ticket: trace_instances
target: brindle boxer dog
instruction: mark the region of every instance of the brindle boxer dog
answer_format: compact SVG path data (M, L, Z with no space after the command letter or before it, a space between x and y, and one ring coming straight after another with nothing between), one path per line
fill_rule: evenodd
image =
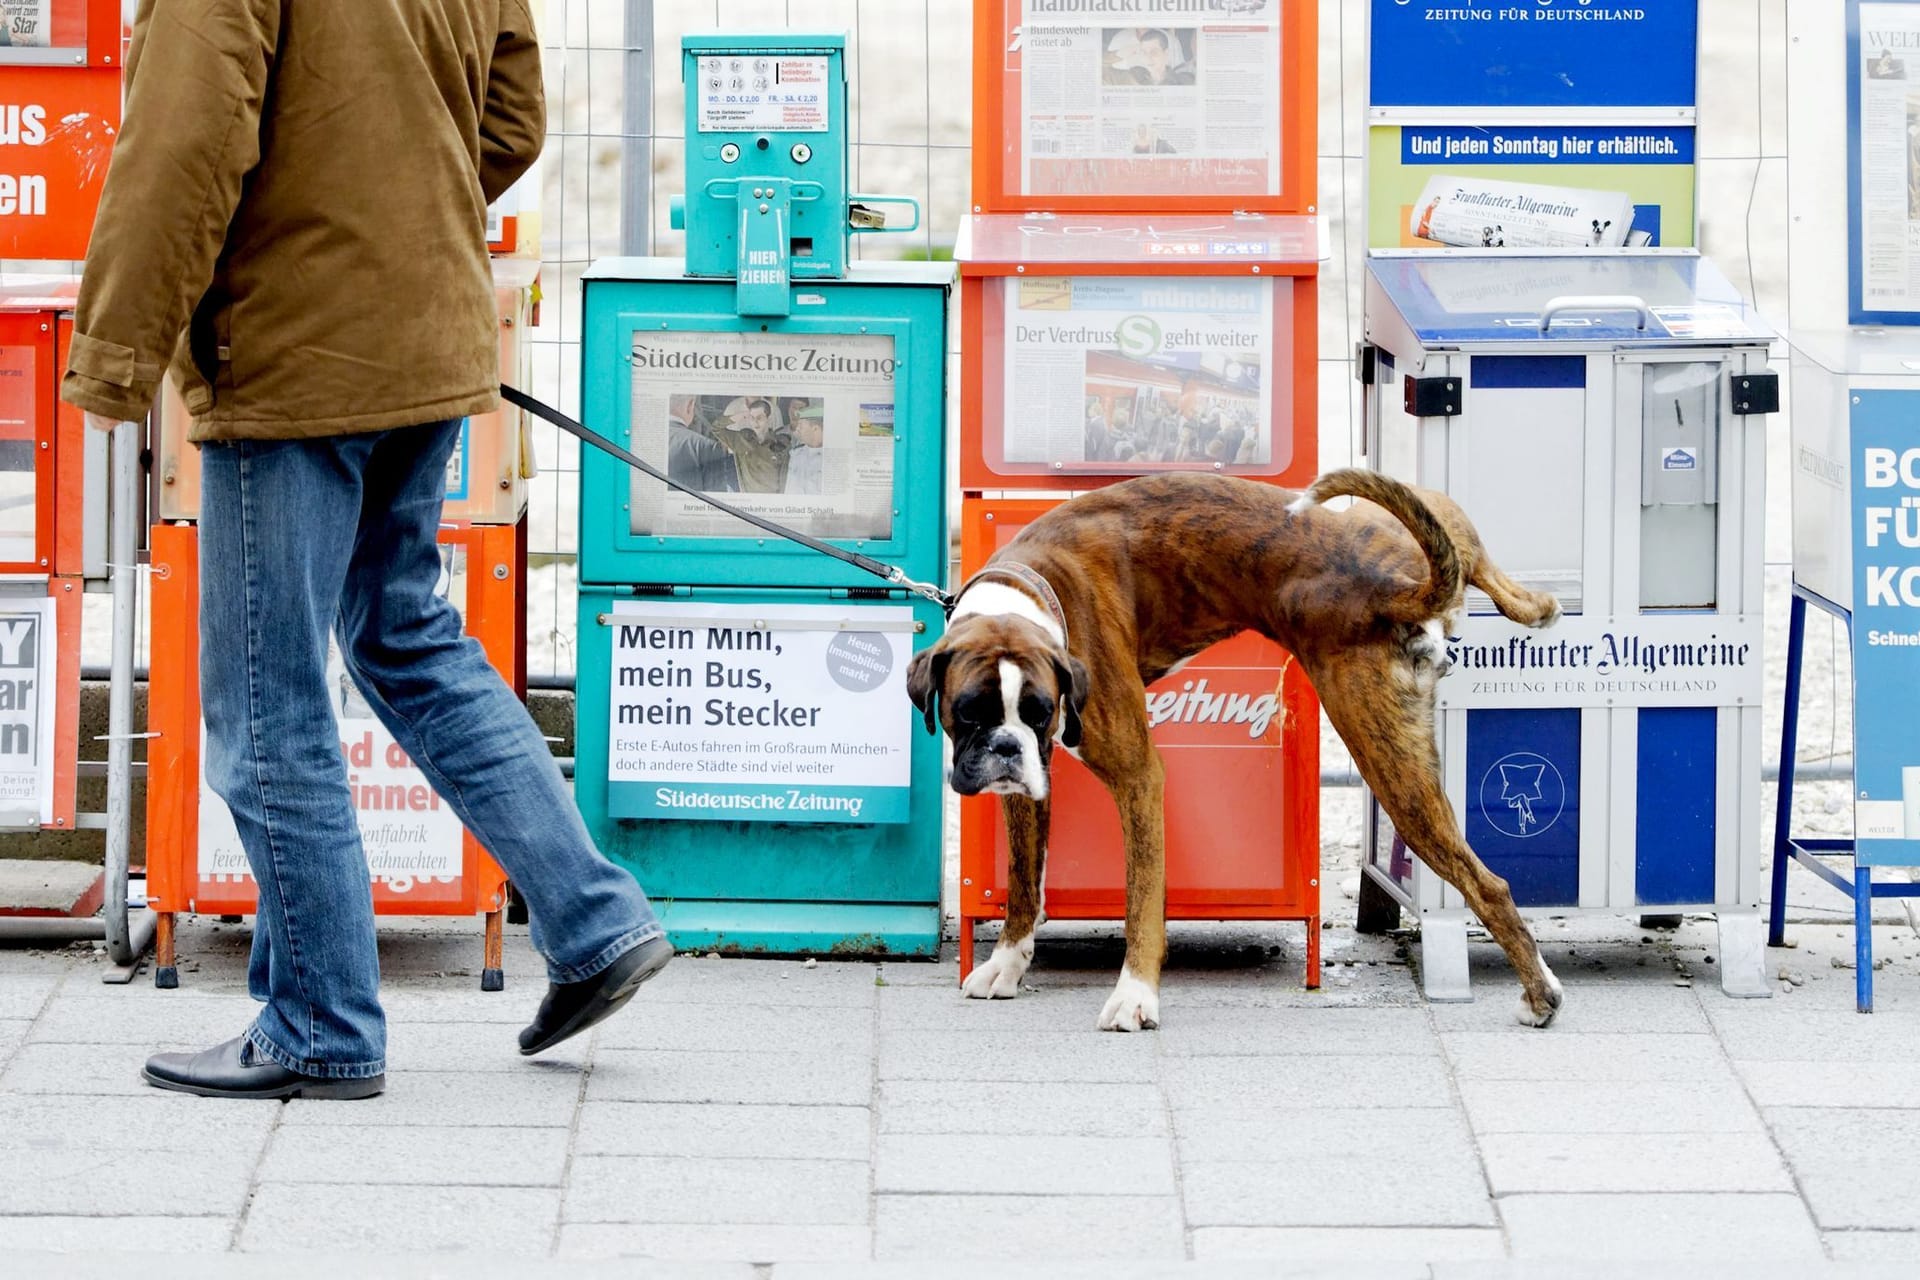
M1055 739L1110 789L1122 820L1127 862L1126 956L1118 983L1099 1016L1102 1029L1130 1031L1158 1026L1158 985L1165 953L1164 768L1149 735L1144 689L1203 649L1247 629L1269 637L1297 657L1366 782L1410 848L1461 894L1503 949L1524 985L1520 1022L1545 1027L1563 995L1503 882L1468 847L1444 791L1434 732L1434 686L1445 670L1444 638L1472 582L1511 620L1536 628L1558 619L1558 601L1513 582L1490 560L1467 516L1448 498L1365 470L1327 473L1304 494L1211 473L1174 473L1130 480L1064 503L1027 527L963 587L942 640L914 657L907 688L932 733L942 724L954 746L949 782L960 794L999 793L1010 845L1007 915L998 945L963 985L970 998L1014 997L1033 956L1049 830L1049 764ZM1338 495L1364 500L1336 513L1320 505Z

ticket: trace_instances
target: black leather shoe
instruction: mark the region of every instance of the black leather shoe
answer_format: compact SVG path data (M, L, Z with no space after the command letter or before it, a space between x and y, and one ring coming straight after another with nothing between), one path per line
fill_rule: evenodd
M642 984L662 970L675 953L665 935L634 945L596 976L576 983L551 984L532 1023L519 1033L520 1052L523 1056L537 1054L608 1018L632 998Z
M303 1075L259 1055L244 1035L199 1053L163 1053L150 1056L142 1073L146 1082L159 1088L209 1097L261 1099L364 1099L384 1092L384 1075L359 1078L332 1078Z

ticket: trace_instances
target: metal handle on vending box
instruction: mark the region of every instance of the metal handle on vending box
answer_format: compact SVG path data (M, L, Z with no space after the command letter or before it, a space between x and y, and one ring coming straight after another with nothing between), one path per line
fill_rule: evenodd
M1630 310L1637 313L1637 328L1645 330L1652 318L1647 304L1642 298L1631 295L1567 295L1550 299L1541 310L1538 328L1542 334L1547 332L1553 318L1563 311L1577 311L1592 312Z

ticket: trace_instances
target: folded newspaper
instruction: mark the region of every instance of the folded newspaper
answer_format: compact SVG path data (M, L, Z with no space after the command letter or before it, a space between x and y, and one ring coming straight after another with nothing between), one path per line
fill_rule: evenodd
M1494 248L1536 248L1621 247L1627 243L1635 211L1630 194L1437 174L1428 180L1409 217L1409 232L1415 237L1453 247Z

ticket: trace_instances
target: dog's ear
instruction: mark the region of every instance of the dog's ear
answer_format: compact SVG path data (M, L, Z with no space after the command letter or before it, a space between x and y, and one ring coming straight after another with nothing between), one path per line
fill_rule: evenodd
M1055 657L1054 664L1064 718L1059 737L1061 744L1069 748L1077 748L1082 740L1081 713L1089 692L1089 678L1086 666L1078 659L1069 655L1064 658Z
M907 670L907 690L914 706L922 712L927 731L934 734L939 732L937 705L942 690L951 653L940 644L915 654Z

